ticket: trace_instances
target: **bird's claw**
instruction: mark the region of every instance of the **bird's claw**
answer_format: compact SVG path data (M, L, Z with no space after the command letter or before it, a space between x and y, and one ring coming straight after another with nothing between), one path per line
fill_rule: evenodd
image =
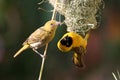
M45 59L46 57L46 55L43 55L37 51L37 50L33 48L33 51L39 55L40 57Z
M46 56L46 55L39 54L41 58L44 58L45 60Z

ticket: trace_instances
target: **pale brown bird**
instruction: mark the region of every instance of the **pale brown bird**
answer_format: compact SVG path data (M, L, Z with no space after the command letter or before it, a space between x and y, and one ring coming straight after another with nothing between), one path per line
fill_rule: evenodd
M33 48L31 49L38 54L42 57L43 57L45 56L41 54L36 50L39 48L45 45L51 41L54 37L57 27L57 26L61 23L54 20L49 20L51 21L46 22L44 26L39 28L30 35L23 44L23 46L14 56L14 58L17 56L23 51L29 48Z

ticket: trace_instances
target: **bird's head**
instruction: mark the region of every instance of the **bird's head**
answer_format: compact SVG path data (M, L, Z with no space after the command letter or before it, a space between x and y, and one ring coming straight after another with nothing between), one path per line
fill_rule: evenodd
M79 35L74 32L69 32L65 34L64 34L62 38L58 41L57 45L59 49L60 50L64 52L67 52L71 50L75 47L80 47L80 45L85 46L83 45L84 43L83 38Z
M47 22L44 27L45 27L46 30L53 31L57 29L57 26L61 24L62 23L54 20L51 20Z
M65 34L59 41L57 44L57 45L59 49L60 50L64 52L67 52L71 50L72 48L73 41L72 37L67 34Z

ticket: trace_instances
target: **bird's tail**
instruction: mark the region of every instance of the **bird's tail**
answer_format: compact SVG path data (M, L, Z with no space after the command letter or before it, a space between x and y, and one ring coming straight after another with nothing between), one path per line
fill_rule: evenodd
M75 52L73 55L73 63L78 67L81 69L84 69L85 67L85 65L83 60L83 56L80 54Z
M29 48L29 45L24 45L13 57L15 58L17 56L23 51Z
M83 39L88 40L89 36L90 36L90 32L88 32L85 37L85 38Z

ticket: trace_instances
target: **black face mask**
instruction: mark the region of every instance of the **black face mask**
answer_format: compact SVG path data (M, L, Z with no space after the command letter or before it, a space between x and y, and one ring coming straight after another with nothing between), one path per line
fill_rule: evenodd
M67 47L70 47L71 46L73 42L72 38L67 35L67 36L63 38L60 42L61 44Z

